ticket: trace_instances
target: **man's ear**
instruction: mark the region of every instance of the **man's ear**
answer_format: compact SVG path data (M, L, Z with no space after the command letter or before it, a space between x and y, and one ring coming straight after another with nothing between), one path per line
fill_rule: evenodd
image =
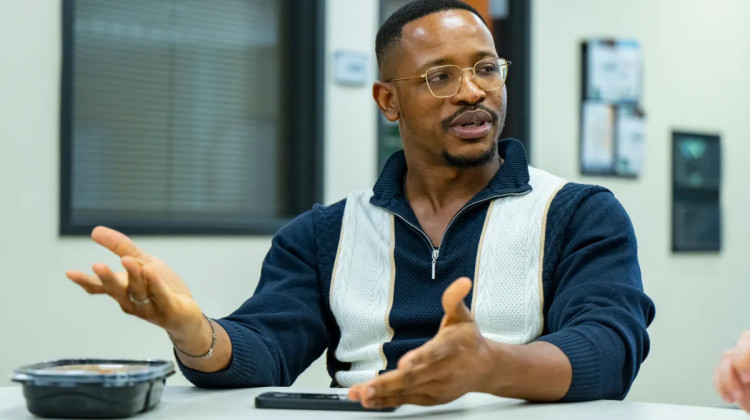
M376 81L373 85L373 97L380 110L386 119L392 122L394 122L398 120L400 116L397 105L397 98L392 86L387 83Z

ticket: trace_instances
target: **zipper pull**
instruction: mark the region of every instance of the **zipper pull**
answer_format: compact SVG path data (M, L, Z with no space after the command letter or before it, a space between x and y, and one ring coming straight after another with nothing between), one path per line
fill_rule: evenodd
M432 254L432 279L433 281L436 277L436 264L438 257L439 253L439 249L433 249Z

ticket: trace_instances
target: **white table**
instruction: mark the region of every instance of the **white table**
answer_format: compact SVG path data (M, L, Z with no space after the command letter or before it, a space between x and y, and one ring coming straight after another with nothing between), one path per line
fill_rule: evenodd
M169 419L232 419L317 420L393 418L440 419L498 419L505 420L528 419L583 420L618 420L623 419L652 420L708 420L740 419L750 420L750 416L741 410L664 404L612 401L598 401L582 403L556 404L531 404L523 401L496 397L484 394L469 394L451 403L433 407L403 406L391 413L281 410L255 409L254 398L259 393L270 391L290 391L290 388L264 388L229 390L206 390L188 386L168 386L159 405L149 412L133 417L140 420ZM21 388L17 386L0 387L0 420L39 419L27 411ZM330 389L315 389L293 388L292 392L335 392Z

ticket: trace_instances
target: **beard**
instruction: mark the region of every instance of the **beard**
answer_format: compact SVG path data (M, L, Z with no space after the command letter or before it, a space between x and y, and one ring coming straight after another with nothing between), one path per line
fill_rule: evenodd
M441 152L443 160L450 165L457 168L474 168L482 166L492 161L492 159L497 157L497 142L495 139L489 149L482 154L477 156L458 155L450 154L445 148ZM504 121L504 116L493 110L481 104L464 106L452 115L442 120L441 123L442 128L447 132L453 120L465 112L475 110L482 110L488 113L491 117L491 123L495 124L501 121L498 133L502 130Z
M445 162L454 167L459 168L474 168L482 166L489 163L494 159L497 158L497 142L493 141L490 148L485 152L478 156L452 155L447 150L443 149L441 153Z

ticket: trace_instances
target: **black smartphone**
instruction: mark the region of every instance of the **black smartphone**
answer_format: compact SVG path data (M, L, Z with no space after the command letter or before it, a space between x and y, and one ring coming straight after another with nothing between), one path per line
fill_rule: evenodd
M350 400L344 394L302 393L279 392L266 392L255 397L255 408L288 409L317 410L356 411L389 412L394 411L397 407L391 407L372 409L364 408L359 402Z

